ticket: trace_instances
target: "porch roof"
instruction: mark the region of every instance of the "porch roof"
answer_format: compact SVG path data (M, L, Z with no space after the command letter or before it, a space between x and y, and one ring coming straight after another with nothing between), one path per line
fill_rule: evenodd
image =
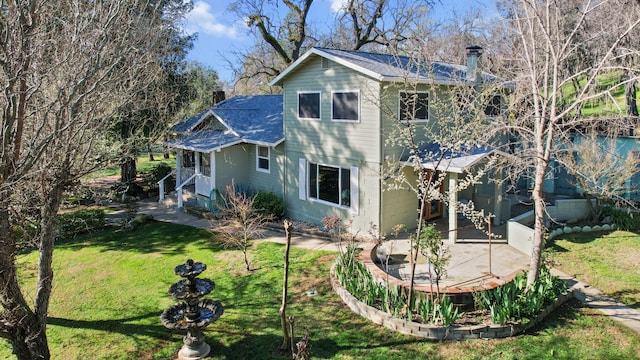
M275 146L284 141L283 124L282 95L257 95L253 96L238 96L225 100L171 128L171 130L178 132L183 131L184 135L168 141L164 144L170 147L203 152L209 152L240 143L247 143L268 146ZM202 130L192 131L209 118L215 119L219 124Z
M166 145L170 147L206 153L244 142L241 138L234 134L220 130L202 130L167 141Z
M418 157L422 168L457 173L463 173L483 159L495 151L493 148L476 146L464 147L458 150L454 150L446 148L444 150L438 143L431 143L419 148L418 153ZM414 154L406 153L399 160L407 165L414 165L415 158Z

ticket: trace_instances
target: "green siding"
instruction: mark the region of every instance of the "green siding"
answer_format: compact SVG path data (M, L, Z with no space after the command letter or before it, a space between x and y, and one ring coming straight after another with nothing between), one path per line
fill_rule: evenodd
M325 216L339 216L346 222L352 222L350 231L365 234L372 223L379 224L381 195L379 171L381 159L379 91L380 86L378 82L363 76L334 62L329 62L329 67L323 70L319 57L309 61L284 81L284 121L286 160L285 176L287 216L295 220L320 224ZM301 158L312 162L341 167L358 167L358 196L359 200L358 213L354 214L351 210L312 200L300 200L299 195L299 162ZM347 122L331 121L331 103L332 91L359 91L360 107L360 122ZM301 120L297 119L298 92L321 91L321 120Z
M253 144L240 144L223 149L219 152L216 152L216 186L221 192L234 181L239 186L257 191L271 191L282 197L283 193L283 187L282 183L284 167L284 144L279 144L275 149L271 147L270 158L270 173L261 172L256 170L256 146Z
M283 196L284 162L284 145L280 144L274 148L270 148L270 172L267 173L256 170L256 145L244 145L248 149L247 170L248 175L247 179L248 185L252 188L258 191L269 191L274 193L281 197Z
M244 180L248 175L248 159L247 150L251 145L243 144L229 147L215 153L216 178L215 181L216 187L223 193L227 185L230 185L234 180L237 185L248 185Z

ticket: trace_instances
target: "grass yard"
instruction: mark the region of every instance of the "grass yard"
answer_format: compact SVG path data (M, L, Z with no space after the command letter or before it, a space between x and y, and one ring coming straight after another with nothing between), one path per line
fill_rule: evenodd
M217 247L209 232L184 226L153 222L130 232L105 231L61 242L56 247L54 258L55 281L49 316L48 335L53 359L174 359L182 343L181 335L171 333L160 324L159 316L163 309L175 302L167 293L168 287L181 278L173 274L173 268L189 258L205 262L209 267L201 276L213 279L217 286L208 297L222 302L226 310L220 319L205 330L207 341L212 347L212 359L288 359L278 349L281 342L279 319L284 246L265 242L256 243L250 254L255 272L244 272L241 252ZM311 333L311 354L314 359L630 359L640 358L640 336L581 306L577 301L570 301L530 333L509 339L491 340L431 342L397 334L353 314L331 290L328 271L335 257L334 253L293 248L291 253L289 303L288 314L296 317L297 337L309 326ZM27 288L31 286L36 274L36 252L18 257L21 278ZM6 340L0 340L0 359L11 359L10 348ZM307 297L306 291L314 286L319 296Z
M634 308L640 309L640 235L634 232L616 231L608 234L572 234L555 240L551 249L551 258L556 262L556 266L567 274L572 275Z
M167 163L171 168L175 169L175 155L173 154L170 155L170 159L164 159L163 154L161 153L154 153L154 161L150 161L148 156L149 155L145 153L137 158L136 162L136 166L138 173L142 173L150 171L154 167L158 165L161 162ZM120 166L116 164L95 172L89 175L88 178L92 179L101 178L112 176L120 174Z

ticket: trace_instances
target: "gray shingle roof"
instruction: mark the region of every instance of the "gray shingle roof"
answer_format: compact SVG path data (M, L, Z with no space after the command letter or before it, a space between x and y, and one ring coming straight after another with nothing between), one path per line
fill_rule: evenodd
M455 150L446 148L442 149L440 145L436 143L431 143L423 146L418 149L418 156L420 163L423 168L450 172L461 173L467 170L495 151L490 147L470 146ZM414 163L415 155L406 152L399 161L410 164Z
M418 82L433 83L472 84L473 80L466 80L467 65L462 65L439 62L432 62L418 61L410 57L346 50L319 48L312 48L272 81L270 85L276 85L298 66L314 55L323 57L341 64L381 81L395 82L408 80ZM491 83L504 81L486 72L482 72L482 78L484 82Z
M284 141L283 126L283 104L282 95L255 95L253 96L238 96L225 100L171 128L172 131L187 134L165 142L170 147L206 152L240 143L249 143L270 146L274 146ZM196 127L211 116L215 117L221 124L225 126L227 130L217 130L207 129L191 132Z

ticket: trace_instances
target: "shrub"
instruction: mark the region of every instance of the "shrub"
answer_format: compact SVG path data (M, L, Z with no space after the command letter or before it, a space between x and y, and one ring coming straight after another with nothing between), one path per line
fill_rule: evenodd
M167 175L172 172L171 166L164 162L160 162L149 171L143 174L144 184L150 189L159 189L158 181L162 179ZM165 181L165 191L170 191L174 190L175 185L175 181Z
M96 209L94 210L82 210L71 213L63 214L58 217L58 224L61 238L71 238L83 233L89 232L101 229L105 226L105 215L103 210Z
M615 224L618 229L628 231L638 228L639 224L638 220L634 219L634 215L632 212L613 208L611 207L603 207L601 218L610 217L611 221Z
M254 206L257 211L263 215L267 216L272 215L276 217L281 217L284 213L285 206L284 201L273 192L259 192L254 199Z
M489 309L491 317L493 323L499 324L503 324L509 321L520 321L527 322L537 315L543 307L555 301L562 292L566 291L566 283L556 276L552 275L546 266L542 266L540 270L539 278L526 293L525 291L527 280L526 273L521 273L516 276L514 280L510 282L491 290L486 290L474 295L474 300L479 308Z

